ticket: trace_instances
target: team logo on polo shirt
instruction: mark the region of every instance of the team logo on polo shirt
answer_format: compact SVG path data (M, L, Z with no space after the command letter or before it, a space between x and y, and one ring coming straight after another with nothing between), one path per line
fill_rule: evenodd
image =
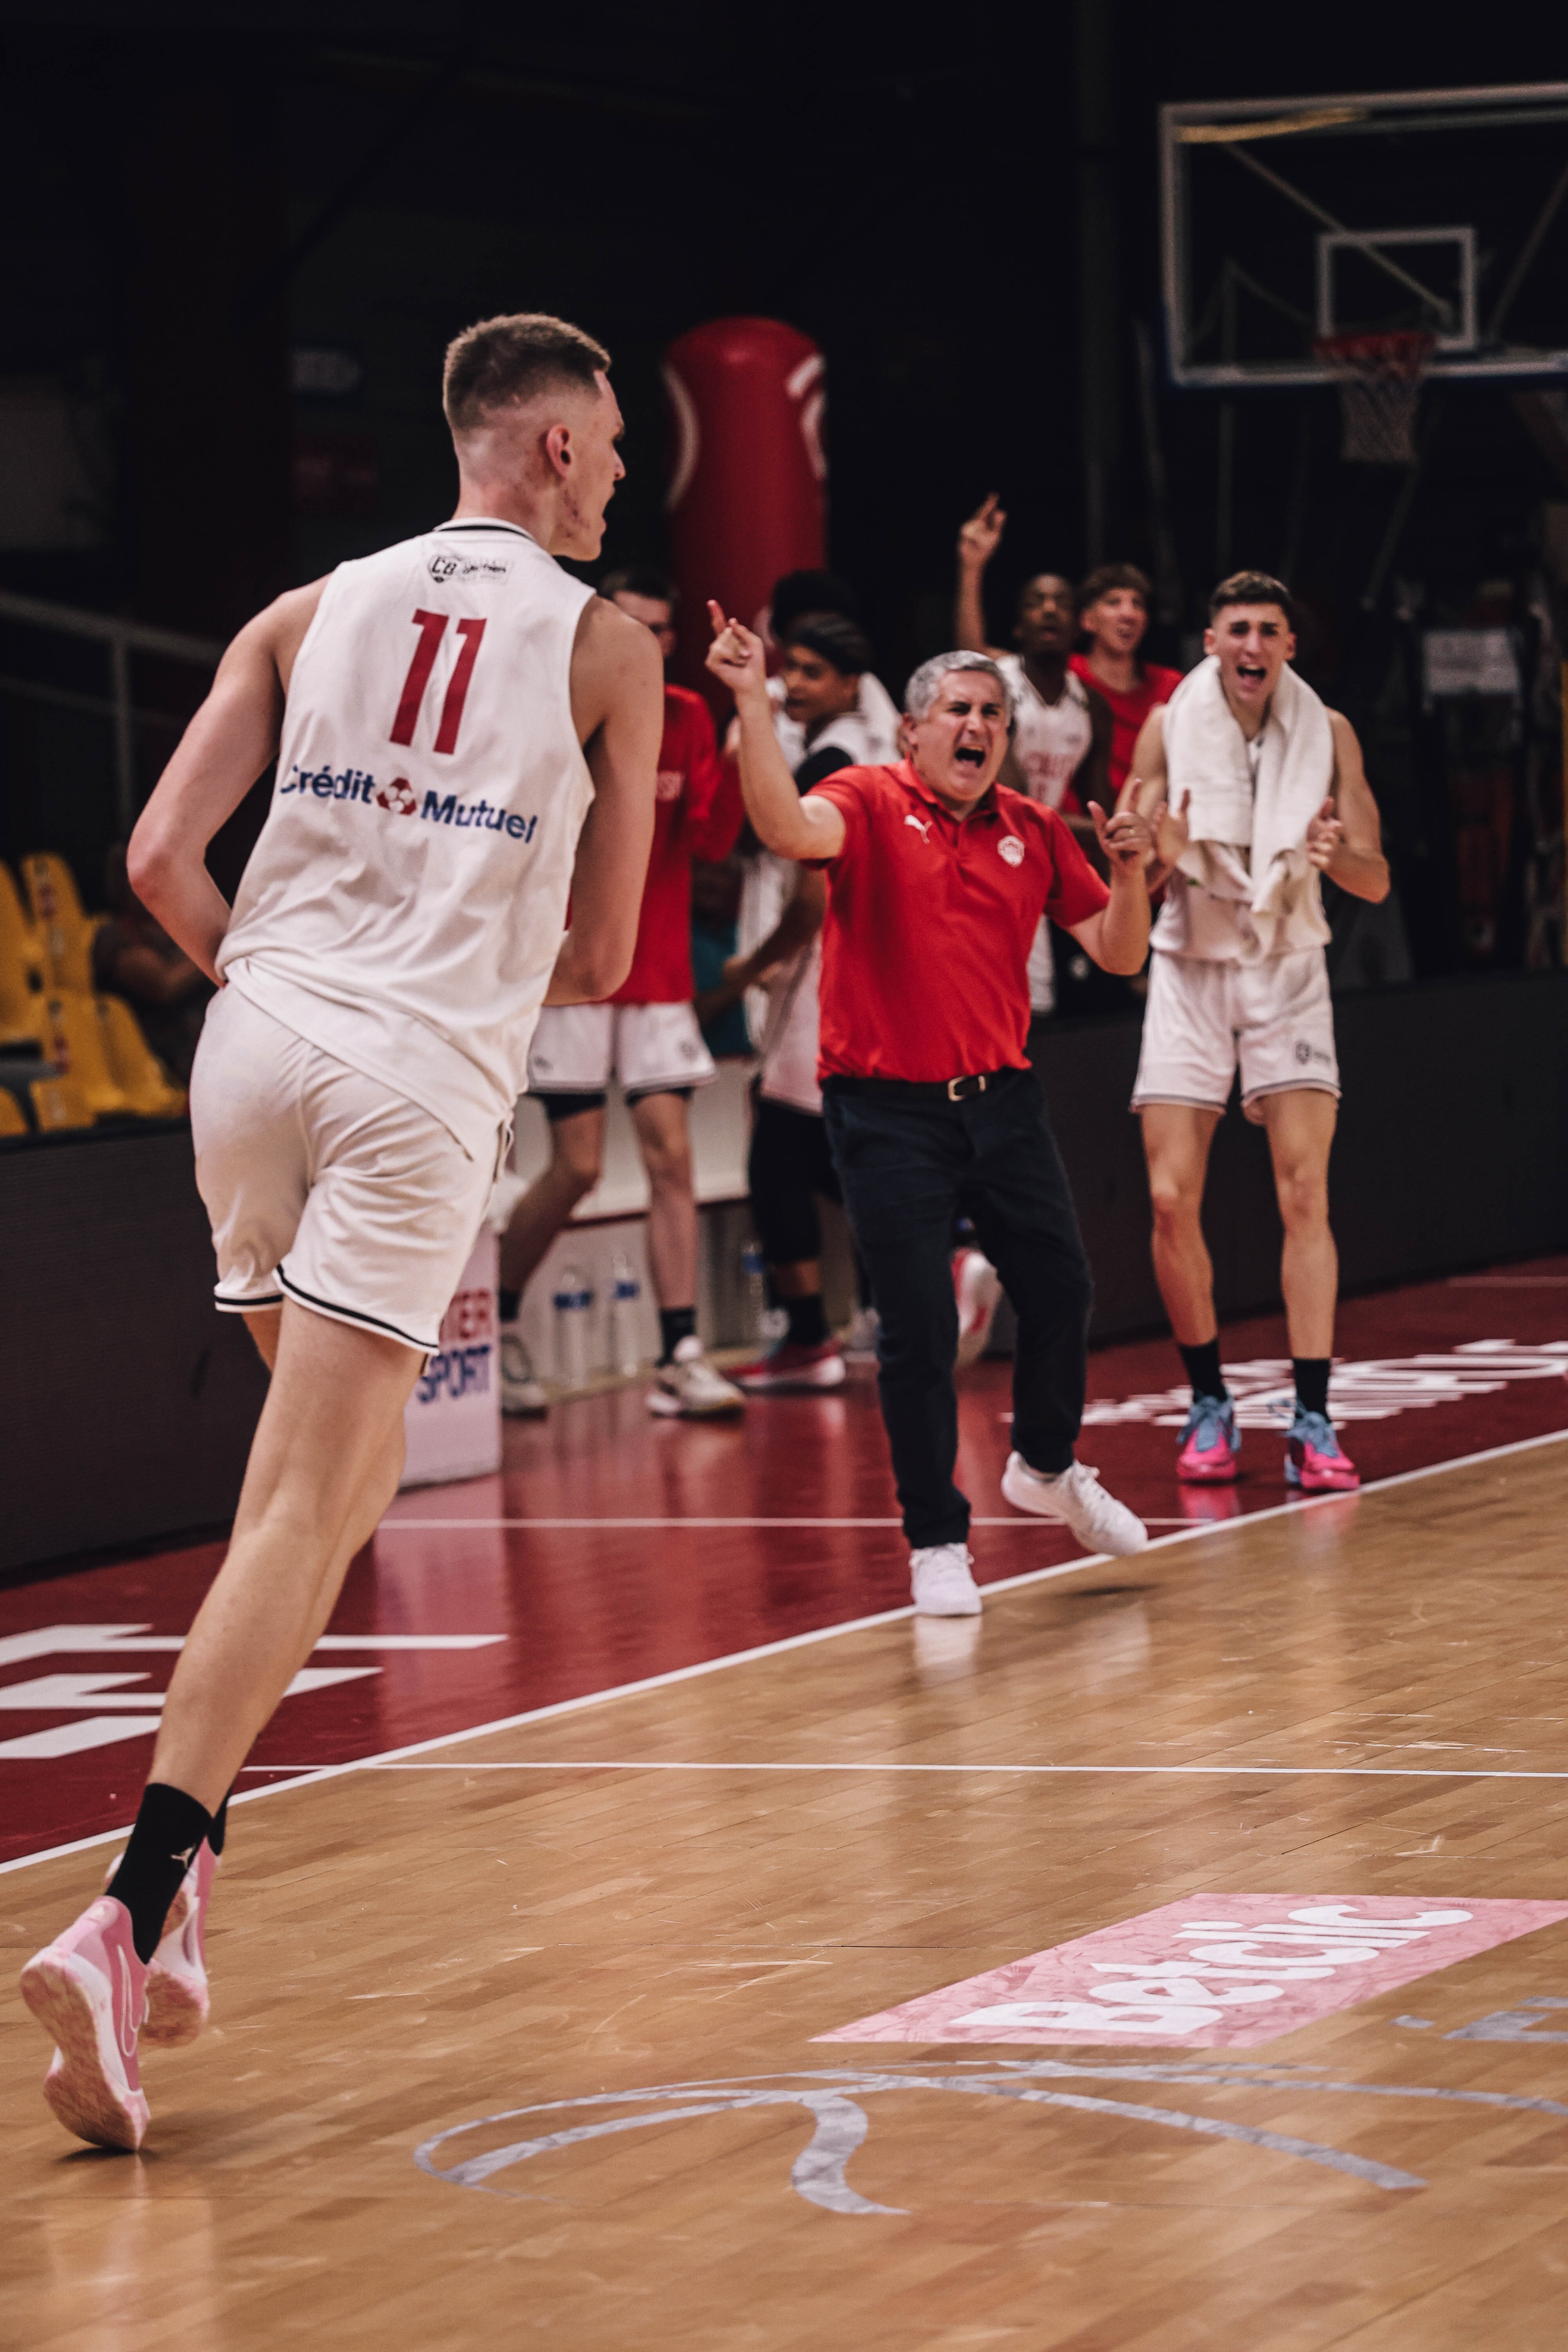
M998 845L998 853L1010 866L1016 867L1023 862L1026 855L1025 845L1019 837L1011 834L1004 835Z

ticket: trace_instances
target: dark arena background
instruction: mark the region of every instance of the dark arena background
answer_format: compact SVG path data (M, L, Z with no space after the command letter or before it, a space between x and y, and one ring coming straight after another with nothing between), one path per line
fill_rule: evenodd
M537 2336L583 2352L1557 2352L1568 2333L1568 1660L1559 1601L1568 1467L1568 36L1559 23L1330 5L1256 21L1139 1L900 10L0 5L0 1870L6 1976L2 2337L18 2352L259 2352L286 2342L449 2352ZM659 1271L659 1162L617 1080L600 1156L510 1305L498 1240L560 1139L536 1097L405 1415L408 1465L237 1781L206 1947L213 2022L197 2049L142 2052L153 2124L139 2154L73 2143L38 2096L46 2051L14 1979L35 1948L98 1892L136 1813L177 1654L224 1555L268 1379L240 1321L214 1312L213 1243L192 1171L190 1065L207 996L137 900L125 846L226 648L264 605L355 559L431 530L458 495L440 372L473 322L544 312L603 342L626 426L601 555L567 572L675 608L669 679L705 698L725 748L705 600L763 630L783 574L851 609L896 703L907 678L954 643L959 530L994 495L1005 512L981 591L984 636L1009 646L1024 585L1131 566L1147 629L1137 659L1185 676L1203 657L1210 592L1238 571L1285 581L1296 603L1295 671L1351 722L1375 798L1391 887L1376 902L1324 886L1334 1036L1343 1095L1328 1169L1339 1258L1329 1411L1360 1486L1302 1492L1286 1454L1299 1398L1270 1139L1231 1095L1203 1198L1240 1475L1205 1483L1176 1462L1198 1398L1151 1255L1152 1199L1130 1103L1148 978L1106 973L1057 932L1055 1008L1029 1031L1094 1281L1082 1458L1151 1535L1114 1557L1004 1496L1016 1335L973 1234L956 1230L958 1414L984 1617L913 1608L878 1386L874 1290L839 1206L823 1206L817 1389L749 1380L797 1343L752 1211L763 996L717 1002L766 858L748 826L679 908L715 1067L689 1104L696 1326L720 1407L648 1402L677 1343ZM270 767L217 833L206 866L232 898L279 779Z

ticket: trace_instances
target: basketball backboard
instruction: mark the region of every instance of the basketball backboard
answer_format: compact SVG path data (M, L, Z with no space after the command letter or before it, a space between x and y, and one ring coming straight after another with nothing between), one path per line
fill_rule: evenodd
M1160 110L1163 289L1172 380L1187 387L1302 386L1333 379L1313 343L1345 331L1423 331L1434 336L1431 375L1500 381L1568 377L1568 83L1506 88L1171 104Z

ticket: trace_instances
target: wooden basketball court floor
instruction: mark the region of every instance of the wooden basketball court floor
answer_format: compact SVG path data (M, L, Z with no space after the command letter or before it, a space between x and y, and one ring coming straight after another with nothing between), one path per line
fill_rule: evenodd
M992 1589L977 1623L910 1621L868 1386L825 1429L815 1400L747 1433L645 1429L611 1399L510 1434L502 1481L402 1498L340 1614L357 1677L287 1701L233 1829L210 1926L215 2021L196 2047L147 2057L153 2130L137 2159L73 2147L37 2097L46 2045L9 1990L0 2057L1 2342L34 2352L238 2352L297 2342L441 2351L510 2342L757 2352L823 2347L1388 2352L1556 2352L1568 2332L1568 1684L1562 1600L1568 1269L1559 1262L1353 1304L1341 1342L1383 1417L1346 1427L1372 1482L1359 1496L1284 1504L1275 1437L1249 1433L1240 1517L1169 1526L1133 1560L1083 1560L1049 1534L981 1528L973 1540ZM81 1906L145 1764L149 1727L73 1751L59 1735L68 1675L34 1675L76 1644L113 1664L71 1719L110 1721L176 1643L211 1548L15 1588L0 1597L0 1660L17 1701L1 1909L15 1963ZM1119 2028L1076 2040L1014 2019L964 2025L1038 1955L1200 1895L1190 1919L1359 1917L1382 1954L1358 1989L1332 1935L1289 1990L1312 2012L1272 2038L1257 2005L1182 2036ZM1173 1383L1168 1349L1098 1355L1093 1457L1159 1521L1182 1517L1153 1397ZM985 1367L965 1393L965 1457L982 1517L1004 1444L1005 1367ZM1227 1337L1226 1358L1274 1360L1280 1334L1267 1323ZM571 1688L572 1596L593 1672ZM1310 1962L1326 1931L1285 1925ZM479 1538L510 1547L498 1583Z

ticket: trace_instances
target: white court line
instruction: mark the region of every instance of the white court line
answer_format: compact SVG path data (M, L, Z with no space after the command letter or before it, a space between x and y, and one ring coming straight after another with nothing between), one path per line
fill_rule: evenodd
M915 1615L911 1604L815 1630L479 1725L408 1744L376 1756L305 1770L290 1781L235 1793L232 1803L258 1801L280 1790L299 1789L363 1769L376 1768L658 1689L859 1632L899 1622ZM982 1590L988 1594L1015 1591L1109 1564L1124 1570L1153 1552L1324 1507L1354 1507L1360 1495L1385 1492L1439 1475L1514 1456L1568 1438L1568 1432L1559 1430L1371 1482L1356 1492L1310 1496L1233 1519L1203 1523L1154 1540L1145 1551L1124 1560L1099 1554L986 1583ZM1 1875L110 1843L129 1833L125 1825L0 1864Z
M708 1529L829 1528L900 1528L899 1517L684 1517L590 1518L564 1517L422 1519L400 1518L383 1521L376 1530L377 1537L406 1530L588 1529L655 1529L669 1528ZM1016 1512L1003 1517L971 1517L971 1527L1024 1529L1037 1534L1051 1522ZM1185 1527L1194 1523L1184 1515L1145 1518L1145 1525Z
M931 1763L922 1762L593 1759L560 1759L498 1761L368 1761L357 1769L380 1771L527 1772L602 1771L717 1773L879 1773L1077 1776L1295 1777L1362 1777L1439 1780L1568 1780L1568 1769L1507 1769L1489 1768L1421 1768L1250 1765ZM310 1766L275 1766L258 1769L310 1771Z

